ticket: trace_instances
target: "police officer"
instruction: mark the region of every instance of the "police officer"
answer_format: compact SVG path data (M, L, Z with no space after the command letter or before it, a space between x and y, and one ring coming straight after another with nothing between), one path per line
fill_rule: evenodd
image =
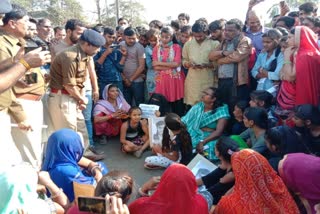
M71 47L63 51L56 56L55 59L51 65L50 72L51 79L49 85L51 89L48 99L48 107L50 116L55 130L63 128L70 128L77 131L77 118L83 118L81 110L85 109L88 101L85 96L83 91L84 85L87 75L86 73L88 64L92 56L96 54L105 43L104 37L98 33L92 30L85 30L80 39L77 45Z

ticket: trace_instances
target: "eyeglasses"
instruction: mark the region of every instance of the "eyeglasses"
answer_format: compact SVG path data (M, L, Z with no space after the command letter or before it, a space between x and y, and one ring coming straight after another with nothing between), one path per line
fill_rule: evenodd
M211 97L213 97L213 95L205 91L202 91L203 94L208 95Z

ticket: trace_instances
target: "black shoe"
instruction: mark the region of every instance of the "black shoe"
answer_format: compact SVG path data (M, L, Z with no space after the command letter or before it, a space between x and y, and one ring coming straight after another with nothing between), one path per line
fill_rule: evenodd
M97 155L101 155L105 153L103 151L99 151L93 146L89 146L88 149L89 150L95 154Z

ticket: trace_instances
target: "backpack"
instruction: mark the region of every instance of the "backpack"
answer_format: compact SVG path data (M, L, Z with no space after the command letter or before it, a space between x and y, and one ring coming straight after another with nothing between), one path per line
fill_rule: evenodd
M149 104L156 105L160 107L159 110L161 114L161 116L166 116L164 115L168 112L170 112L170 108L169 104L167 100L163 95L155 93L153 93L150 98L147 104Z

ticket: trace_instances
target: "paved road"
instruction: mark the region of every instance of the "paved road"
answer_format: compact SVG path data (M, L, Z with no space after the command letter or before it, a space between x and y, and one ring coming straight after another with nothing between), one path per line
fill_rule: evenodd
M123 170L128 171L135 181L140 186L145 182L152 176L158 176L162 174L164 170L148 170L143 167L145 158L151 155L151 151L146 151L140 159L137 158L132 155L122 153L120 150L120 146L119 137L109 139L107 145L101 145L97 143L97 149L105 152L105 157L104 162L110 170L116 169L119 170Z

